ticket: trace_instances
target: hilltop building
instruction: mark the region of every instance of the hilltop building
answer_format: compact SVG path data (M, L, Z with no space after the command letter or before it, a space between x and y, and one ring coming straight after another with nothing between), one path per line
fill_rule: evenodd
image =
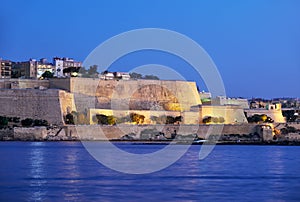
M258 107L256 108L253 107L253 103L251 103L252 108L244 110L247 115L247 118L256 114L258 115L262 115L264 114L271 118L277 123L285 123L286 121L282 113L281 104L279 103L271 103L261 104L263 103L258 104Z
M2 60L0 57L0 78L11 78L11 74L12 62L8 60Z
M35 59L31 59L27 61L19 62L12 62L11 75L12 78L34 79L40 79L42 76L44 72L48 71L52 73L54 77L59 77L57 78L66 77L70 77L71 75L70 71L66 72L63 71L67 69L68 68L81 68L82 64L83 63L75 61L71 58L64 58L54 57L53 59L53 63L48 62L47 59L43 58L39 60L39 61Z
M47 62L47 59L43 58L37 63L37 74L36 78L38 78L38 79L42 77L43 74L47 71L52 72L50 73L54 73L55 68L54 67L52 63Z
M217 96L216 98L212 99L212 103L215 105L222 105L231 106L229 105L234 106L238 106L243 109L249 109L248 99L247 101L247 99L239 98L230 98L223 96Z
M105 80L129 80L131 78L129 74L130 73L122 72L111 72L105 71L101 73L99 77L100 79Z
M54 76L59 78L62 77L66 77L66 73L64 73L64 70L68 68L81 68L82 66L82 62L75 61L74 59L70 58L63 57L65 58L54 57L53 59L53 63L55 71L54 72ZM70 76L69 74L68 76Z
M35 79L39 79L45 71L54 72L54 68L51 62L49 64L45 58L43 58L38 61L35 59L30 59L29 61L19 62L14 62L12 66L12 77L15 78Z

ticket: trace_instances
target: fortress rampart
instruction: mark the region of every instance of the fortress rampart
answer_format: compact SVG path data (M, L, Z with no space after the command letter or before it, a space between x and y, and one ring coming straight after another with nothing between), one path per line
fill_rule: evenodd
M49 88L49 81L47 80L42 80L24 79L0 79L0 89L29 89L27 88L34 89L45 88Z
M13 117L19 117L22 119L28 118L37 119L42 119L46 120L51 124L63 125L63 117L67 112L75 109L73 98L73 94L69 93L62 90L50 89L45 90L31 89L0 89L0 115L4 116Z
M78 110L83 109L85 104L91 108L124 110L157 110L180 111L189 111L191 106L202 104L201 103L195 82L177 81L151 80L127 80L129 81L121 80L120 81L114 80L104 80L85 78L71 78L67 79L50 79L50 88L57 88L66 90L77 95L79 99L76 99L76 107L78 104Z

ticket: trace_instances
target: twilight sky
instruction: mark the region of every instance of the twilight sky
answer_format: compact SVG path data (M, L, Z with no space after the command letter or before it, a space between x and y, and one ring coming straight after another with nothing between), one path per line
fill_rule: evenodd
M263 97L267 98L278 97L300 97L300 0L267 0L223 1L209 0L205 1L197 0L192 1L158 0L134 0L81 1L53 0L49 1L31 0L24 1L8 0L2 0L0 16L0 58L16 61L23 61L33 58L38 59L44 57L51 61L52 56L70 57L83 62L91 51L101 43L113 36L132 29L151 28L158 28L169 29L183 34L191 38L204 48L215 63L222 77L226 90L227 95L233 97ZM175 56L155 51L144 51L127 55L117 61L111 66L109 70L127 71L138 66L155 63L171 67L182 75L186 80L196 80L201 90L206 88L198 77L193 73L185 62Z

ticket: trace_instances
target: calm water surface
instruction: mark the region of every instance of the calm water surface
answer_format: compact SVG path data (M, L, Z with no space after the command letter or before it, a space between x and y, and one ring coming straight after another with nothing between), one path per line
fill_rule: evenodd
M0 201L136 201L229 201L300 201L300 147L292 146L216 146L213 152L205 160L199 161L198 154L201 146L193 145L186 154L177 162L166 169L152 174L138 175L123 174L109 169L94 160L79 142L0 142ZM118 143L118 147L137 153L146 153L160 149L164 145L139 145Z

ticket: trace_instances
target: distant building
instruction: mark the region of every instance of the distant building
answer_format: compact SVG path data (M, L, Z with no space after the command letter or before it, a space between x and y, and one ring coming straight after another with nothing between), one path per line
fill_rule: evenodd
M0 78L11 78L11 72L12 66L12 62L8 60L2 60L0 57Z
M113 73L115 78L115 79L124 80L129 80L130 78L130 77L129 73L123 72L115 72Z
M48 63L46 59L44 58L43 58L38 61L34 59L30 59L29 61L19 62L14 62L12 65L12 77L15 78L38 79L42 76L42 74L47 71L48 71L52 73L54 72L54 67L52 63Z
M31 59L28 61L20 62L16 62L12 63L12 77L17 78L21 78L32 79L37 78L37 69L38 63L35 59Z
M50 73L54 73L55 69L54 65L51 63L47 62L47 59L43 58L37 63L37 78L41 78L43 74L47 71L52 72Z
M78 62L73 60L72 58L68 58L64 57L65 58L54 57L53 59L53 63L55 71L54 76L59 78L62 77L70 76L64 73L64 69L69 68L73 68L71 67L78 68L82 67L82 62Z
M223 96L218 96L215 98L213 98L212 103L215 105L226 105L239 106L241 108L245 109L249 109L248 99L247 101L247 99L239 98L230 98Z
M129 80L130 78L130 77L129 73L123 72L111 72L105 71L101 73L100 78L100 79L105 80Z
M247 118L248 117L252 116L256 114L258 115L262 115L264 114L270 117L274 120L275 123L284 123L286 122L285 118L284 118L282 113L281 104L279 103L265 103L264 107L260 107L256 108L245 109L245 113L247 114ZM262 104L259 105L262 106Z
M203 92L199 92L199 94L201 101L203 105L211 105L211 100L212 96L210 92L206 92L202 91Z

